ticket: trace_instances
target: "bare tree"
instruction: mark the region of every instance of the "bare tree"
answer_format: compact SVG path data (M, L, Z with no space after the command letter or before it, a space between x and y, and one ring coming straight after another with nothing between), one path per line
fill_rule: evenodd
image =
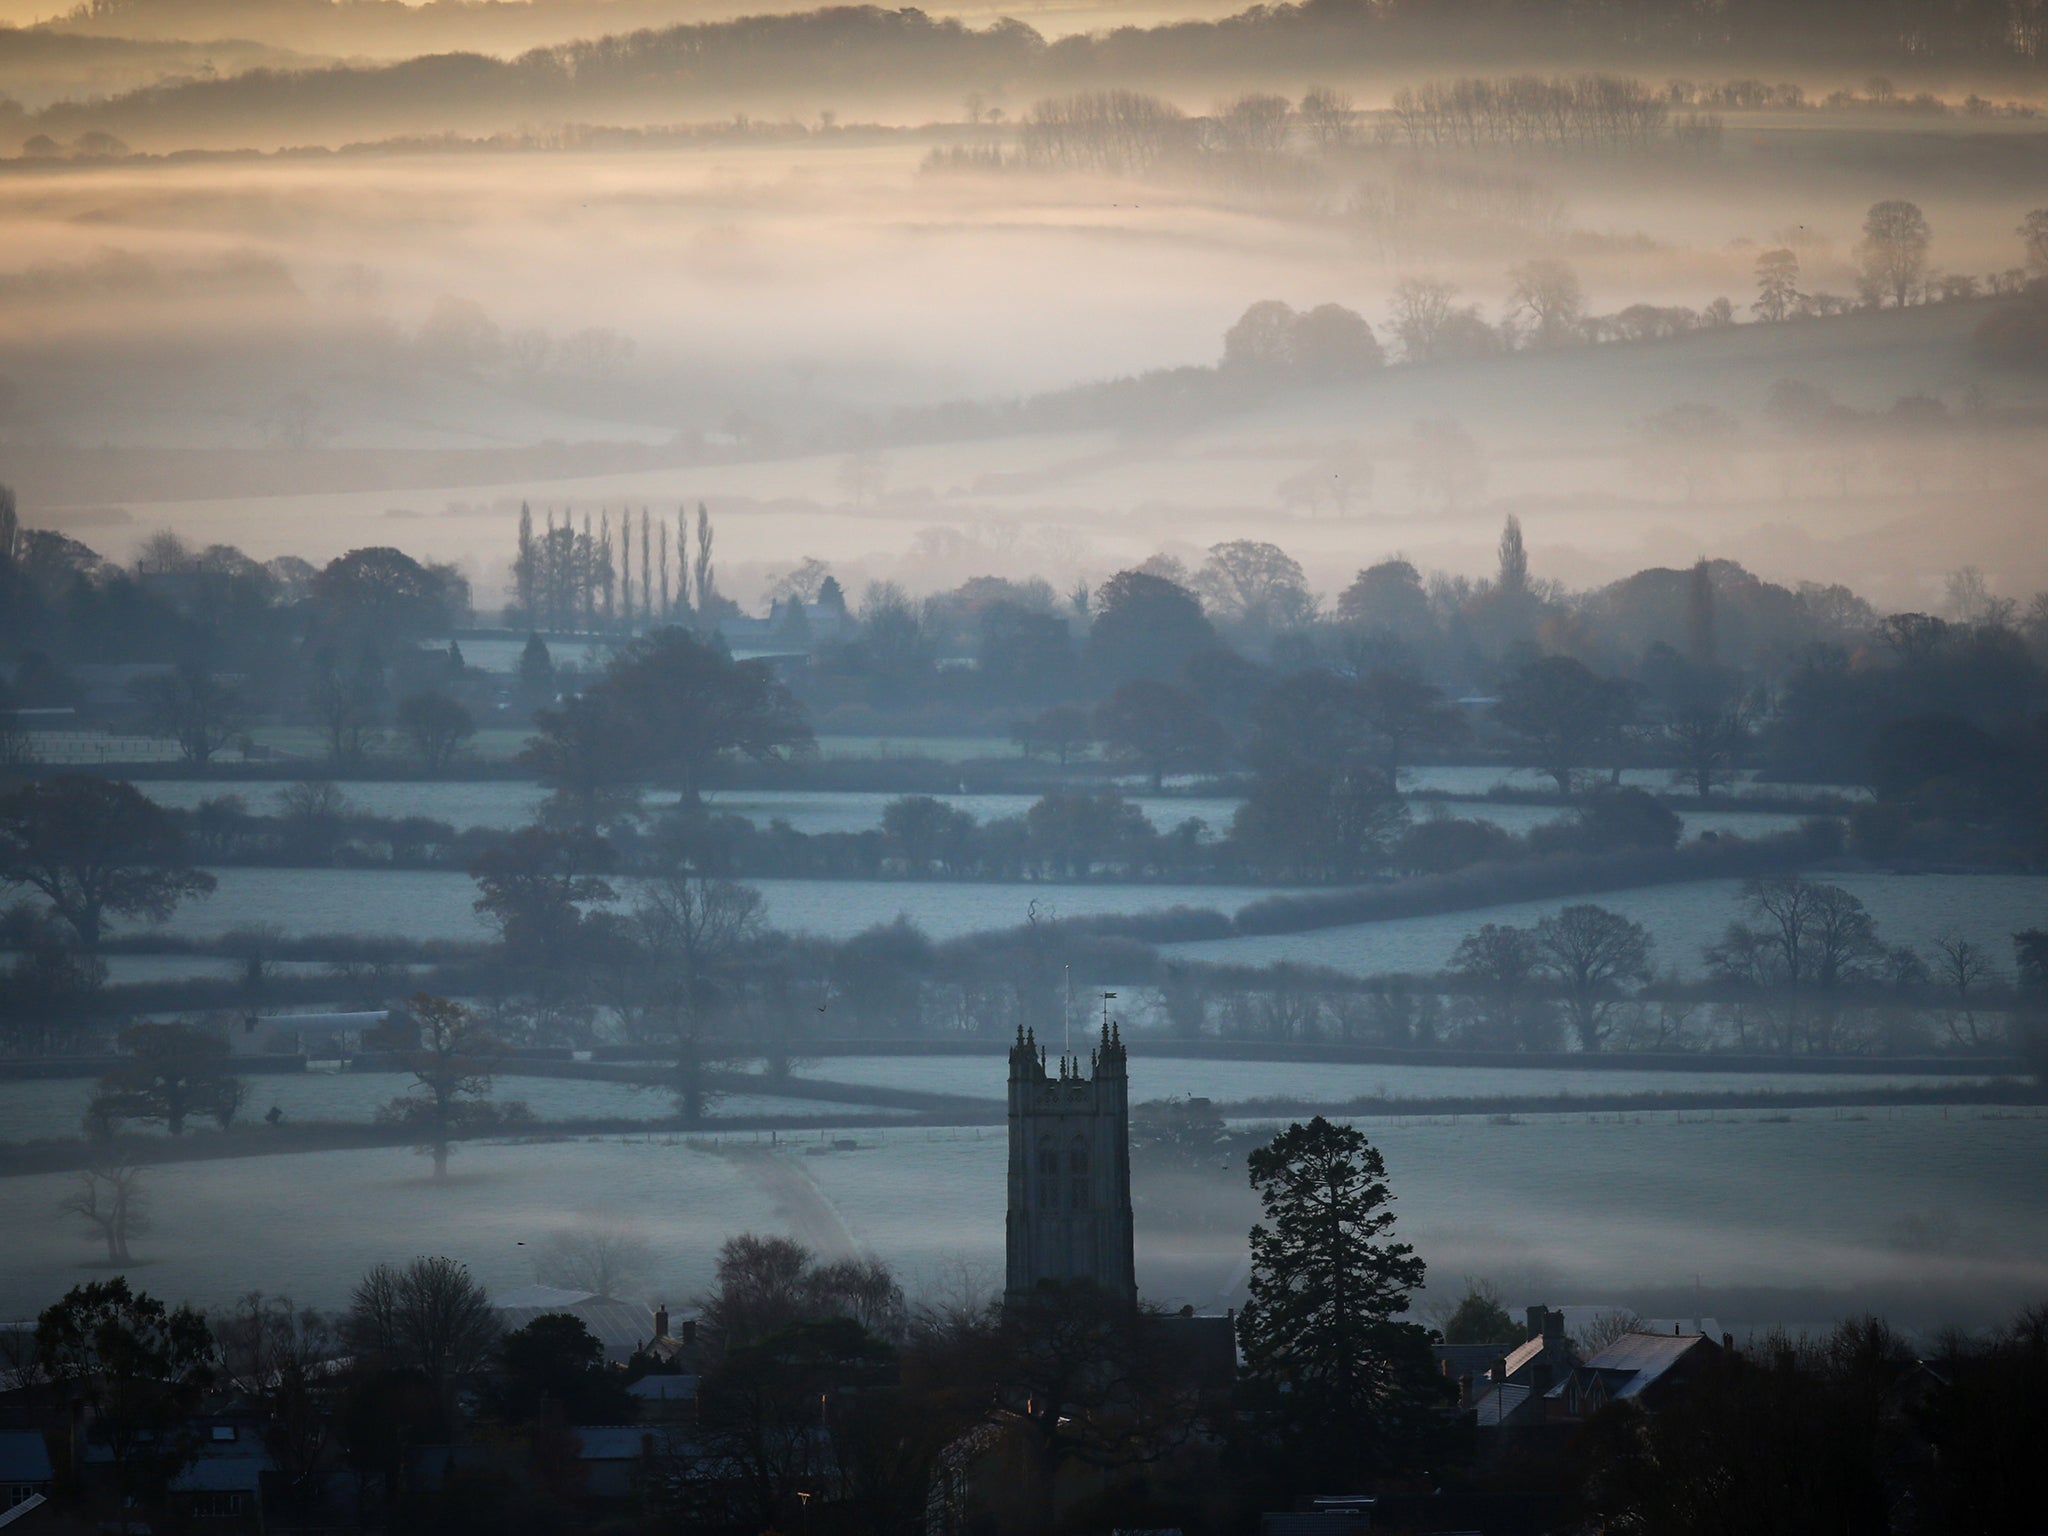
M1456 510L1485 489L1488 473L1484 451L1465 428L1455 420L1416 421L1411 432L1408 452L1410 476L1419 495L1449 511Z
M445 769L475 732L474 718L465 706L445 693L430 690L410 695L398 704L394 719L398 728L427 772L438 774Z
M1798 313L1804 301L1797 287L1801 268L1796 253L1787 247L1767 250L1758 257L1755 269L1759 297L1750 307L1758 319L1767 322L1783 322Z
M1252 93L1239 96L1214 108L1209 126L1219 147L1225 151L1253 155L1275 155L1286 147L1291 107L1285 98L1276 95Z
M1599 1312L1572 1336L1572 1343L1581 1356L1591 1356L1641 1327L1641 1318L1632 1310L1625 1308L1611 1308Z
M1563 345L1578 341L1585 308L1584 294L1577 276L1568 264L1553 258L1535 258L1510 271L1509 315L1514 320L1526 319L1531 326L1530 342L1537 346Z
M148 1231L149 1196L142 1185L143 1169L133 1164L123 1162L96 1165L81 1172L76 1190L60 1202L61 1213L81 1218L106 1243L108 1266L128 1265L132 1260L128 1238Z
M1949 573L1944 580L1944 606L1950 619L1958 623L1972 626L2001 628L2011 625L2017 616L2018 606L2016 600L1994 597L1981 568L1966 565Z
M2026 215L2018 230L2024 244L2027 268L2035 276L2048 278L2048 209L2035 209Z
M164 576L190 572L197 567L197 557L181 537L171 530L159 530L145 538L137 550L134 560L134 571L141 576Z
M1952 927L1936 937L1932 968L1933 978L1946 1003L1944 1015L1949 1031L1958 1043L1974 1047L1983 1044L1978 1018L1983 992L2000 981L2000 971L1990 951Z
M1556 980L1563 992L1566 1011L1584 1051L1598 1051L1607 1037L1612 1014L1622 1000L1621 983L1647 979L1652 938L1643 926L1613 911L1591 904L1576 904L1538 922L1534 934L1542 968Z
M350 1309L342 1323L342 1337L361 1360L388 1369L415 1371L425 1378L445 1404L458 1382L482 1369L489 1361L503 1331L486 1295L464 1266L447 1257L419 1257L403 1268L382 1262L366 1273L353 1291Z
M887 466L881 455L873 448L861 448L848 455L841 464L836 476L838 486L856 510L865 509L880 496L887 483Z
M708 1077L715 1063L720 1020L732 993L725 971L734 956L758 937L764 927L759 892L731 881L705 878L680 871L648 885L632 916L640 947L634 1002L642 1034L669 1047L674 1059L673 1087L679 1111L688 1125L699 1122L712 1095Z
M451 1141L464 1131L505 1118L524 1116L524 1105L487 1105L500 1045L486 1033L476 1015L461 1005L422 993L413 997L408 1008L417 1037L413 1048L400 1054L402 1062L415 1078L414 1094L392 1100L377 1111L380 1122L413 1126L420 1134L419 1148L433 1157L435 1178L445 1178Z
M341 1350L341 1340L335 1319L312 1308L297 1308L289 1297L253 1291L241 1296L231 1311L210 1320L219 1347L223 1370L234 1390L262 1405L266 1424L264 1442L292 1499L305 1510L320 1490L319 1471L331 1441L335 1421L328 1395L336 1380L325 1370Z
M1436 279L1410 276L1398 282L1393 295L1391 329L1401 345L1404 357L1409 361L1424 361L1437 354L1440 337L1457 310L1452 301L1458 291L1455 285Z
M1867 215L1858 252L1861 264L1861 287L1867 301L1875 305L1889 295L1895 308L1906 306L1926 276L1931 231L1925 216L1916 204L1902 200L1885 200L1872 205Z
M144 732L176 740L183 760L203 768L221 750L240 735L248 721L248 709L238 687L198 663L182 662L166 673L137 678L130 688L142 708Z
M1325 87L1309 89L1298 105L1298 115L1319 148L1329 150L1351 143L1356 133L1356 116L1353 99L1347 94Z
M640 1286L653 1261L653 1248L637 1229L622 1221L592 1219L578 1225L556 1231L541 1242L533 1259L535 1279L543 1285L587 1291L606 1297L623 1298L630 1289Z

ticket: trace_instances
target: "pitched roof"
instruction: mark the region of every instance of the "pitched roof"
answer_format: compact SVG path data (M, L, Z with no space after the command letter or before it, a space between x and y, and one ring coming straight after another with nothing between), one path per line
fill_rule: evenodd
M1510 1419L1529 1399L1532 1394L1530 1388L1524 1385L1506 1384L1491 1388L1477 1398L1472 1405L1478 1427L1496 1427Z
M626 1389L635 1399L661 1401L693 1399L697 1395L698 1377L692 1374L650 1374L630 1383Z
M0 1432L0 1483L19 1484L53 1481L54 1473L43 1436L37 1432Z
M1676 1335L1628 1332L1586 1359L1582 1371L1597 1372L1609 1385L1611 1399L1627 1399L1645 1391L1696 1348L1717 1349L1711 1338L1701 1334ZM1551 1389L1549 1396L1563 1397L1565 1383Z
M1526 1340L1506 1355L1506 1377L1511 1379L1545 1352L1546 1338L1541 1334Z

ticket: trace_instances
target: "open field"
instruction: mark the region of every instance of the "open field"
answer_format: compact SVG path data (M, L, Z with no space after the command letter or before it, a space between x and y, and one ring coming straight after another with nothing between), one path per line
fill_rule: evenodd
M1285 888L1214 885L1087 885L1041 882L1012 885L910 881L807 881L768 879L746 882L764 895L766 921L785 930L843 938L903 914L936 939L1025 923L1035 904L1041 915L1071 918L1100 913L1153 911L1180 905L1216 907L1227 912L1262 896L1285 893ZM211 898L185 905L162 930L178 935L216 936L257 923L275 924L291 934L351 933L416 939L482 940L487 933L472 908L477 888L466 874L432 871L291 870L234 868L216 871L220 887Z
M1142 1036L1133 1035L1132 1101L1191 1096L1226 1104L1270 1097L1324 1103L1374 1097L1407 1099L1658 1093L1875 1091L1893 1087L1934 1088L1991 1081L1969 1076L1931 1078L1894 1074L1613 1070L1197 1060L1149 1057ZM1002 1101L1006 1093L1007 1054L992 1049L986 1057L830 1056L800 1066L799 1075L831 1082L894 1087Z
M2048 1154L2048 1119L2009 1112L1920 1110L1847 1115L1819 1112L1715 1118L1526 1116L1513 1124L1364 1122L1387 1156L1402 1228L1448 1286L1473 1273L1573 1302L1685 1293L1734 1328L1754 1319L1821 1322L1868 1305L1891 1309L1901 1322L1985 1319L2048 1285L2048 1188L2033 1173ZM158 1224L129 1273L149 1290L217 1306L252 1286L332 1307L369 1263L425 1251L454 1255L494 1290L531 1280L521 1244L588 1218L630 1218L658 1252L648 1295L673 1302L706 1286L716 1245L738 1230L782 1230L786 1216L742 1162L668 1140L609 1140L561 1144L465 1144L441 1186L403 1149L186 1164L152 1171ZM929 1298L1000 1273L1004 1139L992 1131L857 1132L862 1150L817 1159L782 1153L822 1195L855 1243L896 1265L914 1295ZM1167 1218L1186 1201L1151 1174L1137 1181L1140 1287L1161 1303L1221 1304L1238 1298L1249 1208L1233 1180L1189 1172L1215 1186L1212 1221ZM92 1248L52 1211L69 1178L39 1175L4 1180L13 1259L0 1276L0 1316L34 1309L61 1277L91 1275Z
M811 881L769 879L751 882L765 897L767 921L788 930L843 937L905 914L936 939L1022 924L1032 911L1060 917L1160 911L1183 905L1226 913L1287 889L1220 885L1084 885L1053 882ZM219 889L211 898L185 905L161 932L209 938L263 922L293 935L348 934L479 941L487 934L472 909L476 886L455 872L231 868L218 871ZM1294 934L1199 941L1167 946L1168 954L1249 965L1288 960L1362 972L1431 972L1443 967L1461 937L1484 922L1529 923L1569 903L1557 898ZM2020 875L1900 875L1852 873L1837 878L1868 906L1885 941L1926 947L1952 926L2004 956L2012 931L2048 923L2048 878ZM1591 897L1644 923L1656 938L1655 962L1685 974L1698 971L1700 950L1741 915L1738 881L1702 881Z
M999 398L1216 358L1225 328L1255 299L1350 305L1383 331L1395 282L1419 271L1453 282L1494 317L1514 261L1539 250L1568 255L1594 309L1749 300L1755 252L1792 230L1811 288L1853 292L1856 225L1876 197L1918 198L1944 270L1983 273L2015 264L2014 222L2048 190L2026 132L1844 121L1754 124L1708 163L1532 161L1501 170L1368 157L1311 195L1267 198L1226 186L918 175L929 139L843 136L620 153L425 155L69 168L0 181L0 218L24 260L85 272L108 246L174 269L110 346L105 310L50 302L10 317L20 343L9 365L26 416L10 469L28 512L124 557L152 527L174 522L190 540L321 559L388 542L463 566L486 607L501 600L518 506L672 510L706 499L720 518L720 577L744 601L803 553L833 561L851 593L876 576L927 588L998 570L1033 569L1063 590L1166 547L1194 553L1257 520L1326 591L1390 552L1467 574L1485 569L1503 510L1524 516L1536 572L1583 587L1650 562L1683 564L1704 550L1784 581L1826 575L1886 602L1925 601L1941 570L1975 562L2020 592L2048 577L2032 526L2048 375L1988 367L1969 340L1988 306L1969 302L1383 371L1352 386L1276 395L1215 417L920 443L883 425L895 408ZM477 304L501 330L608 325L640 342L627 374L574 384L422 361L407 341L443 294ZM1788 377L1868 413L1923 395L1949 408L1950 430L1842 450L1789 436L1766 402ZM1741 430L1704 482L1645 450L1643 418L1687 401L1729 411ZM1412 466L1408 434L1418 419L1457 419L1474 437L1481 483L1444 498ZM1353 200L1357 186L1472 218L1435 245L1388 249ZM1348 516L1317 515L1284 489L1338 450L1362 454L1375 472ZM224 316L204 264L254 254L276 269L261 298ZM879 490L849 493L846 455L872 443ZM312 426L281 438L274 411L280 397L303 398ZM91 409L91 450L69 446L63 425ZM321 232L350 226L351 269ZM730 442L736 415L775 429Z
M1165 953L1186 958L1255 965L1282 960L1359 972L1432 972L1445 967L1461 938L1485 922L1528 925L1578 900L1589 899L1624 913L1648 928L1655 941L1654 965L1692 976L1701 970L1700 952L1742 915L1739 881L1698 882L1577 898L1512 903L1496 907L1293 934L1201 941L1167 946ZM1884 942L1926 948L1947 929L1959 930L2002 957L2009 954L2012 932L2048 923L2048 877L2019 875L1900 875L1858 872L1827 876L1865 902Z

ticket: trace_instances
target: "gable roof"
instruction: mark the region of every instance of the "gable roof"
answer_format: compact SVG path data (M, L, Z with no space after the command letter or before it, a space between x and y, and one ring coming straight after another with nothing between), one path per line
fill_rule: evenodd
M1527 1340L1506 1355L1506 1377L1511 1379L1544 1354L1546 1345L1546 1337L1540 1334Z
M43 1436L37 1432L0 1432L0 1483L21 1484L54 1481L54 1472Z
M1508 1421L1531 1398L1532 1390L1525 1385L1505 1384L1491 1388L1478 1397L1472 1406L1477 1426L1482 1428L1496 1427Z
M1608 1397L1615 1400L1631 1398L1648 1389L1695 1349L1717 1350L1718 1346L1704 1334L1673 1335L1631 1332L1620 1337L1587 1359L1577 1376L1595 1372L1608 1387ZM1547 1396L1563 1397L1568 1382L1551 1389Z

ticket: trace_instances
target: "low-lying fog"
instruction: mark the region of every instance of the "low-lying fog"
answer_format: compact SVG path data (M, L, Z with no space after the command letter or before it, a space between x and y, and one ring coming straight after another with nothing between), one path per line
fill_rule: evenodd
M2048 1284L2048 1191L2030 1173L2048 1153L2048 1119L1934 1110L1602 1118L1535 1116L1365 1122L1399 1194L1400 1235L1418 1245L1437 1284L1455 1296L1465 1276L1493 1276L1534 1300L1627 1301L1643 1310L1718 1314L1723 1324L1827 1322L1853 1298L1907 1326L1986 1322ZM788 1231L830 1255L856 1248L886 1256L918 1299L941 1299L963 1279L1000 1274L1004 1140L996 1130L854 1132L861 1150L818 1158L797 1155L808 1135L785 1134L781 1152L747 1139L714 1152L663 1139L462 1147L445 1185L402 1148L179 1164L149 1170L155 1225L127 1271L152 1291L219 1305L253 1286L331 1307L372 1261L419 1251L457 1256L493 1291L531 1283L530 1253L551 1233L595 1220L626 1221L655 1248L647 1299L672 1301L704 1290L718 1244L736 1230ZM1225 1305L1242 1300L1245 1230L1255 1216L1239 1170L1151 1171L1137 1175L1139 1286L1160 1304ZM55 1217L18 1226L0 1293L0 1317L42 1306L55 1276L95 1274L93 1247ZM54 1174L9 1180L13 1210L53 1210L72 1179Z
M2027 515L2041 456L2038 376L1990 369L1971 347L1981 302L1415 368L1164 423L926 444L934 404L1006 400L1162 367L1214 364L1228 326L1257 299L1353 307L1398 356L1388 316L1398 282L1425 275L1500 319L1516 261L1546 250L1573 267L1591 313L1728 298L1746 320L1759 251L1791 241L1810 291L1850 292L1862 210L1882 195L1921 199L1944 270L1987 274L2015 266L2015 225L2048 180L1959 130L1929 129L1901 171L1838 133L1764 127L1731 137L1715 162L1542 159L1474 163L1373 151L1303 189L919 171L933 138L842 133L631 152L460 154L74 166L0 178L8 272L0 273L0 432L25 513L121 557L153 528L319 559L373 541L463 563L487 603L501 590L517 501L593 508L711 498L722 511L722 569L740 596L798 551L922 585L964 579L1022 555L1056 580L1099 575L1165 545L1194 550L1258 522L1327 586L1389 550L1454 570L1484 567L1503 506L1522 511L1540 570L1577 584L1710 551L1784 580L1820 574L1905 601L1937 571L1974 559L2020 591L2047 572ZM1868 413L1923 395L1973 426L1817 448L1772 419L1772 386L1789 377ZM1652 447L1645 419L1685 403L1725 410L1740 429L1704 466ZM1471 473L1446 481L1417 456L1421 421L1455 420L1471 438ZM1335 457L1367 464L1340 518L1301 487ZM1371 186L1400 188L1399 218L1358 212Z

